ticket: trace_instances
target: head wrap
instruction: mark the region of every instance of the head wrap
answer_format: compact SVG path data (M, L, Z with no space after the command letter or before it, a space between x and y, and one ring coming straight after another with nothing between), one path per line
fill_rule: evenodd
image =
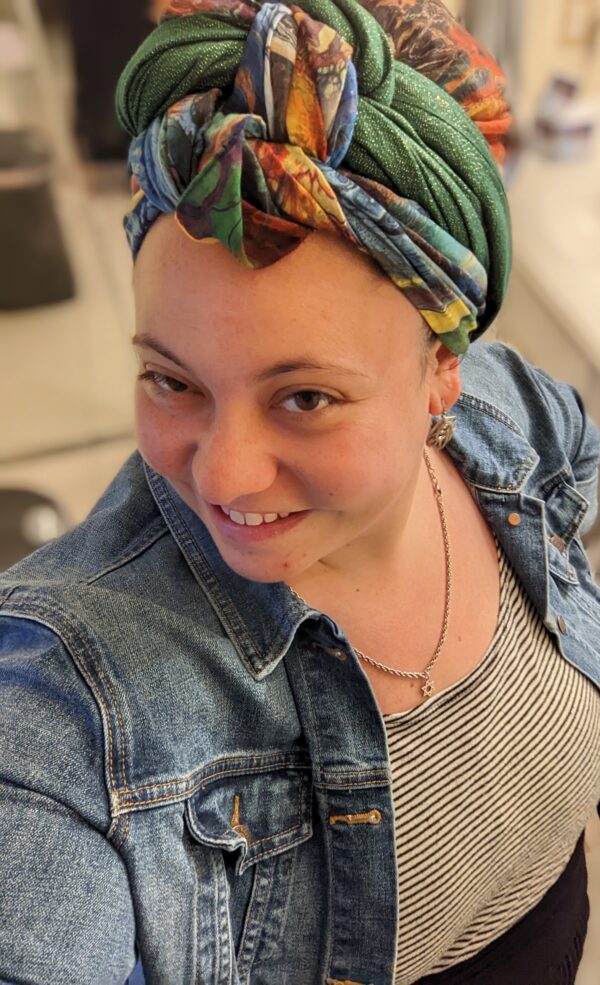
M124 225L135 256L151 223L162 213L174 212L182 228L194 239L218 238L245 266L260 267L274 262L297 246L312 229L335 231L372 256L449 348L458 354L491 323L502 302L510 267L510 223L502 179L496 163L509 122L500 69L436 0L303 0L293 6L249 0L169 0L163 19L126 66L117 88L117 113L131 135L130 166L137 190Z

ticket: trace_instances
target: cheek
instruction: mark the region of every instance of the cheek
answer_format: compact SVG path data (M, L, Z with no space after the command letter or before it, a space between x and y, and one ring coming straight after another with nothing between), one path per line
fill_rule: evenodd
M421 460L427 429L427 418L426 414L410 416L404 408L404 412L387 419L383 414L368 426L348 436L329 456L328 474L330 482L327 490L334 490L351 500L356 506L382 500L401 491L406 481L412 477Z
M402 440L402 435L396 427L387 431L378 420L359 427L354 427L346 432L337 434L335 440L320 449L318 454L312 459L316 462L315 479L323 491L326 501L337 499L356 506L364 502L370 502L374 494L396 482L405 455Z
M148 396L142 386L137 386L135 402L136 430L138 446L143 458L158 473L168 478L176 479L183 476L193 455L193 449L190 442L181 426L181 419L170 415L158 407Z

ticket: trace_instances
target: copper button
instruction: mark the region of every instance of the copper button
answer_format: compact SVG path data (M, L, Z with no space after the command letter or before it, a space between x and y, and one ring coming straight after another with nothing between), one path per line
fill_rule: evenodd
M342 980L327 978L326 981L326 985L363 985L363 983L358 982L351 980L346 979Z
M565 619L560 615L557 619L557 624L559 631L563 634L567 634L567 625Z
M347 653L343 649L339 648L335 648L327 647L313 641L312 646L313 650L322 650L328 654L337 658L342 661L345 661L347 658Z
M521 521L521 515L515 512L509 514L507 518L508 522L512 526L516 526L520 525Z
M376 807L367 812L351 814L333 815L329 817L330 826L340 822L348 824L371 824L378 825L382 819L382 814Z

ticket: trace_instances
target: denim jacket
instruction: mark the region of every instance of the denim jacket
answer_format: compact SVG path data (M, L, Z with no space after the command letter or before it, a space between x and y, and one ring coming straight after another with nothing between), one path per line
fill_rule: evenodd
M140 952L149 985L391 985L402 900L398 900L393 808L384 724L368 681L339 625L292 596L284 584L246 581L226 566L202 522L137 454L129 460L84 523L0 576L0 981L44 985L123 985ZM564 658L600 686L600 593L593 582L579 535L593 520L599 439L572 388L553 381L505 346L477 344L463 360L463 391L456 408L457 432L448 449Z

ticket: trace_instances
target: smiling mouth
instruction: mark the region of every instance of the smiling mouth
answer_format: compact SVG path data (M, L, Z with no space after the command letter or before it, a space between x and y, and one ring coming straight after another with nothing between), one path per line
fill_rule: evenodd
M228 509L220 505L219 509L235 523L239 525L256 526L272 523L280 519L285 519L292 514L290 512L276 513L277 512L263 513L244 513Z

